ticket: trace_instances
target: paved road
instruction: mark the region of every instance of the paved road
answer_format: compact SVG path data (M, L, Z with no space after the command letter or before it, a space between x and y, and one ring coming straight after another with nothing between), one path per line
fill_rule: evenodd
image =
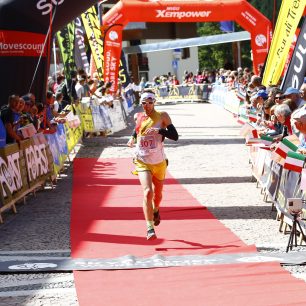
M247 244L256 244L261 252L284 252L289 237L278 232L278 223L275 219L275 212L271 211L270 204L263 202L261 192L252 181L247 151L239 134L240 127L229 113L214 105L206 104L158 105L158 109L168 111L180 135L179 142L166 141L166 152L170 162L168 170L179 180L200 203L208 207L221 222L235 233ZM29 195L26 205L17 205L18 215L13 215L9 213L4 214L5 224L0 226L0 260L6 256L19 256L38 255L64 257L69 255L70 249L69 234L72 176L72 167L68 165L67 170L61 176L55 189L49 189L38 192L35 197ZM0 275L0 305L10 306L15 305L78 305L74 287L73 275L69 273L47 274L24 274ZM102 137L87 139L78 148L77 157L131 157L130 149L125 146L132 129L132 122L127 129L107 138ZM306 268L302 267L287 267L292 272L305 279Z

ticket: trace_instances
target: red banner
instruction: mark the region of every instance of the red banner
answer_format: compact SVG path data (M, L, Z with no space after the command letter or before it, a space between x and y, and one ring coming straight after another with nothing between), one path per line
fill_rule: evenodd
M45 35L35 33L14 31L0 30L0 56L5 56L38 57L41 55L45 39ZM42 56L46 56L46 50L43 50Z
M105 31L104 44L104 83L112 82L112 86L110 90L112 94L116 93L117 89L118 81L118 76L120 60L121 51L122 43L122 25L113 25Z

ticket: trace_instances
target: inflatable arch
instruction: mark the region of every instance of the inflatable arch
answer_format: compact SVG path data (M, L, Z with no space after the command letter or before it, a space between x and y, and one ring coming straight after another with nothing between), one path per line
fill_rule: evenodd
M104 80L113 82L112 90L115 91L117 87L117 83L118 69L122 44L122 29L130 22L214 22L226 20L231 20L236 22L251 34L251 45L253 56L253 68L256 74L259 72L259 66L263 65L267 56L272 34L271 22L263 15L245 0L204 0L200 1L190 0L121 0L103 17L104 43Z

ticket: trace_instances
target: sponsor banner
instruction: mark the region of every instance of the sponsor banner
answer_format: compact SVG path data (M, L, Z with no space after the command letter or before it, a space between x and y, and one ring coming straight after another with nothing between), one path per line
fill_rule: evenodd
M19 31L14 31L0 30L0 56L29 57L33 57L46 56L46 50L43 50L43 47L45 39L45 35L36 33L23 32Z
M272 85L276 85L280 78L286 62L287 57L290 47L292 41L299 22L304 10L306 4L306 0L288 0L286 1L282 1L282 3L278 17L269 52L264 73L262 83L266 86Z
M60 31L56 34L60 51L61 56L64 67L65 75L66 79L70 79L71 78L70 73L72 71L76 71L76 66L74 56L75 48L74 43L75 37L74 32L75 34L75 27L73 22L71 23L70 23L66 26Z
M75 33L74 52L75 62L76 66L85 70L88 75L89 73L89 67L90 67L88 59L86 52L85 37L84 39L85 34L85 30L83 25L82 20L79 16L78 18L76 18L74 22L75 26Z
M52 163L50 166L49 163L46 147L47 149L47 143L41 143L34 141L34 137L29 139L21 142L20 147L23 150L24 154L25 161L29 186L31 187L37 184L37 183L45 181L46 178L51 172Z
M103 50L104 50L101 30L100 27L100 23L94 6L81 15L86 34L88 39L89 43L93 56L100 79L104 80L103 68L104 64L104 54Z
M104 79L105 83L112 82L112 86L110 90L112 94L116 93L118 84L118 80L120 60L121 55L122 39L122 25L113 25L106 30L104 38L104 60L105 58L104 67Z
M25 164L25 160L20 151L18 144L10 144L5 147L0 149L0 189L1 203L4 205L12 201L19 194L28 189L27 176Z
M281 87L281 89L285 89L291 87L298 89L300 88L304 81L304 77L306 73L306 18L304 18L304 22L299 34L289 66Z

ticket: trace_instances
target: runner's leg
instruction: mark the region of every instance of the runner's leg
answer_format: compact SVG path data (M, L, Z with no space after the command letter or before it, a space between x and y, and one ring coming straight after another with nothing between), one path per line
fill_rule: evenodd
M144 216L146 221L153 221L153 203L152 205L153 197L152 179L152 175L150 171L139 171L138 175L141 185L143 189L144 196L143 201L143 208Z
M154 212L158 211L159 209L160 204L162 199L162 194L164 181L163 180L159 180L153 176L152 180L153 184L153 189L154 193L153 196Z

